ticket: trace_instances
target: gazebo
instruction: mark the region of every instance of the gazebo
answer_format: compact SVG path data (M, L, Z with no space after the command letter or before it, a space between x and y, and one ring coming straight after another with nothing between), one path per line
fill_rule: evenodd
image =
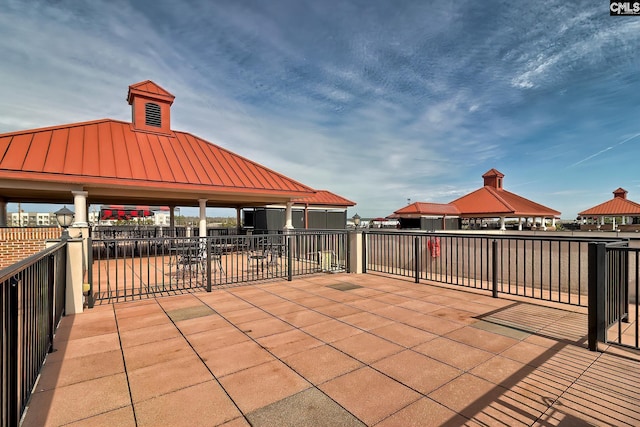
M170 115L174 96L151 80L129 86L127 100L132 109L132 123L107 119L0 134L0 227L7 224L7 203L18 202L73 204L75 208L75 228L87 228L88 204L141 205L161 205L170 207L170 223L174 225L174 207L179 206L198 206L200 214L200 235L206 235L206 207L235 207L239 223L241 208L249 206L262 206L280 204L286 207L286 228L293 228L291 221L291 210L294 200L315 195L315 190L270 169L187 132L172 130Z
M640 230L640 204L627 199L627 191L621 187L613 191L614 198L578 213L582 221L581 230L620 231L635 231ZM607 218L611 219L609 223L605 223ZM620 223L615 222L620 217Z
M460 228L459 220L460 218L460 213L456 206L449 204L419 202L415 202L395 211L391 217L398 219L401 228L415 228L427 230L437 230L456 229Z
M524 220L531 218L533 224L539 219L541 229L546 230L546 219L551 218L553 227L555 227L555 219L560 217L560 212L537 203L504 189L503 184L504 174L495 169L491 169L482 176L484 180L484 186L447 204L427 203L415 203L394 212L394 217L400 218L401 222L414 218L423 218L420 228L424 229L425 219L431 218L431 226L441 223L442 227L433 229L446 229L450 220L467 219L474 224L485 219L499 219L499 230L506 230L505 218L514 218L518 220L518 230L522 230ZM415 220L412 228L416 228Z
M292 221L294 228L313 229L346 229L347 217L347 208L357 205L356 203L327 190L318 190L313 195L293 200L292 213ZM243 210L244 218L244 225L254 227L254 230L263 232L280 229L285 222L285 215L286 206L273 204L265 207L247 208Z

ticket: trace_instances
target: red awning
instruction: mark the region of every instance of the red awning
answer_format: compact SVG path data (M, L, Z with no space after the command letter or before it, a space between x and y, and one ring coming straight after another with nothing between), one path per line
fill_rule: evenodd
M125 205L102 205L100 212L100 220L128 220L134 218L141 218L153 216L154 211L163 211L167 212L171 209L167 206L147 206Z

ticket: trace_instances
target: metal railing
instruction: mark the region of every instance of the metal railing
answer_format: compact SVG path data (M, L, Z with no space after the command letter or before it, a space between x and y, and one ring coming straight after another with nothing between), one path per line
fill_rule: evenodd
M2 332L2 343L0 361L2 384L0 388L0 426L17 426L26 406L46 356L52 349L54 332L64 311L65 301L66 269L66 242L62 242L11 266L0 272L0 303L2 310L0 321Z
M613 344L636 349L640 349L638 304L640 248L631 248L628 241L610 243L591 243L589 249L589 330L588 345L591 350L598 350L598 343Z
M365 232L365 259L363 263L367 270L415 278L416 283L425 280L490 291L496 294L501 293L581 306L587 306L588 245L592 238L526 236L430 233Z
M90 307L96 301L122 301L160 293L170 294L205 288L210 291L214 287L281 278L286 278L325 271L347 271L348 248L346 231L297 231L289 234L231 235L187 238L171 237L152 238L92 239L89 264L90 292Z
M143 239L167 237L187 237L187 228L191 228L191 233L197 233L198 229L194 227L180 226L170 227L146 225L116 225L110 226L102 225L98 225L91 228L91 237L94 239L115 239L130 238ZM244 230L233 227L209 227L207 230L207 236L222 236L242 234Z

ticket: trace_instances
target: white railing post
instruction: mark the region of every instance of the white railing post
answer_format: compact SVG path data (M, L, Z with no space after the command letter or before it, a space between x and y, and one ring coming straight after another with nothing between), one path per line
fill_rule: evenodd
M83 312L84 297L83 292L84 260L83 239L69 239L67 242L67 272L65 312L67 315L81 313Z
M350 231L348 234L349 238L348 242L349 246L349 264L351 273L362 274L363 272L363 246L362 241L363 233L359 230L354 231Z

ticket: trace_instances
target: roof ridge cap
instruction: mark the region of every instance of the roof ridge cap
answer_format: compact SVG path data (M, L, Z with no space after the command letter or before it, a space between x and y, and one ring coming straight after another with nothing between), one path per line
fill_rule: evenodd
M505 193L518 198L526 201L538 207L544 208L548 210L556 213L561 214L561 212L539 203L529 199L525 197L512 192L510 192L506 190L501 190Z
M489 190L490 193L506 207L512 211L513 212L515 212L515 208L508 203L504 198L499 195L497 190L495 188L488 186L484 186L485 189ZM502 191L506 192L509 194L513 194L515 193L511 193L503 189Z
M106 118L95 120L80 122L69 123L65 124L49 126L37 128L27 129L5 133L0 133L0 137L4 137L21 135L47 131L51 131L60 129L69 128L79 127L96 124L107 122L113 122L125 124L130 124L124 121Z

